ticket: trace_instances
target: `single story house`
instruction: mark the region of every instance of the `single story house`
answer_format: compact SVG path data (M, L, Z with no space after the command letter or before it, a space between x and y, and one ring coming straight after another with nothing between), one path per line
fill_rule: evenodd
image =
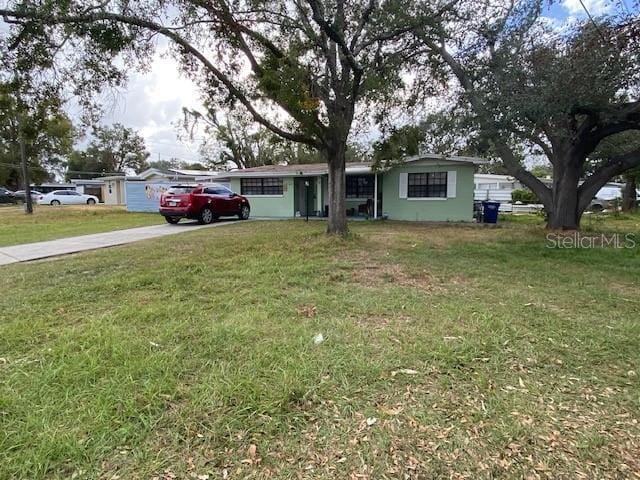
M141 182L145 184L141 190L145 191L145 185L147 193L151 189L159 187L159 184L180 182L189 183L204 183L216 181L220 174L225 172L176 169L161 170L154 168L150 168L135 176L121 175L98 177L90 180L76 179L71 180L76 190L94 195L107 205L129 205L128 196L130 190L135 190L134 196L140 190L139 185L132 189L129 186L131 182ZM146 207L145 210L132 210L135 211L150 211ZM146 186L153 184L153 188ZM100 188L100 193L95 191Z
M60 183L50 182L52 183L31 184L30 188L45 194L53 191L60 190L75 190L77 186L72 183Z
M128 177L123 183L127 212L157 212L159 208L161 195L167 191L171 186L178 183L195 184L219 183L228 186L228 180L226 176L226 172L178 169L170 169L168 172L150 168L136 177Z
M70 181L75 187L75 189L78 193L96 196L99 200L99 202L104 203L104 188L105 182L101 179L74 179Z
M397 220L420 221L469 221L473 220L474 176L475 165L485 162L480 158L424 154L407 158L381 171L374 171L371 163L347 163L346 168L346 203L347 215L381 217ZM328 212L328 169L326 164L303 164L299 165L272 165L227 172L222 174L229 179L229 188L249 198L253 217L290 218L300 216L326 216Z

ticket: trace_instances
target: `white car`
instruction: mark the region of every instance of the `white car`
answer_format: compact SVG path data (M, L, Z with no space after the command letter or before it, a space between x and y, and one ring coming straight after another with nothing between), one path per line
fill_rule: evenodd
M72 190L56 190L41 196L38 200L38 204L43 205L80 205L82 204L93 205L97 204L99 200L96 196L81 194Z

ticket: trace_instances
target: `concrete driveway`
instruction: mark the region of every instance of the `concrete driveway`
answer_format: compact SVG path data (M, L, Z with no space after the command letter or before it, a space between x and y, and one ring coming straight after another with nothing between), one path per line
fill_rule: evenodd
M5 247L0 247L0 265L4 265L41 259L85 251L132 243L140 241L188 232L206 228L220 227L238 222L239 221L223 221L207 225L200 225L196 223L181 223L177 225L158 225L79 236L55 240Z

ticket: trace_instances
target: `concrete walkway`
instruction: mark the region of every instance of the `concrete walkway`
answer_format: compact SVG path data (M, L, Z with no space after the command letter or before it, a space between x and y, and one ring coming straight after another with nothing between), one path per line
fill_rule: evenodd
M156 238L208 228L223 226L235 223L234 221L223 221L207 225L200 225L196 223L181 223L177 225L158 225L79 236L55 240L5 247L0 247L0 265L4 265L41 259L85 251L126 244L144 240Z

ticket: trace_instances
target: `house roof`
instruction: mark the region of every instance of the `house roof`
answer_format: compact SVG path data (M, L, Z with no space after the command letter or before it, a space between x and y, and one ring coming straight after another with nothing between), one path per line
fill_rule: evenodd
M479 157L464 156L450 155L427 153L421 153L421 154L404 158L403 161L407 163L415 161L426 160L442 161L455 162L477 164L484 164L488 161Z
M274 176L278 177L299 176L314 176L328 174L328 166L324 163L316 163L314 164L272 165L235 170L225 173L224 177L251 177ZM404 158L403 162L408 163L425 160L430 160L436 163L441 162L454 162L478 164L486 162L482 159L474 157L449 156L432 154L425 154ZM373 162L347 162L345 168L347 174L372 173Z
M176 181L183 180L185 181L201 179L206 179L214 177L218 177L222 174L226 174L226 172L221 172L198 170L187 170L175 169L163 170L155 168L149 168L138 175L130 176L120 175L116 175L101 177L97 177L92 180L99 181L115 181L119 180L136 181L143 181L155 176L164 177L170 180Z
M477 173L473 175L475 179L489 180L502 181L517 181L514 177L510 175L494 174L487 174Z
M225 172L206 170L202 170L180 169L168 169L172 172L176 173L180 175L199 177L216 177L227 172Z
M220 172L204 170L174 169L163 170L155 168L150 168L138 174L138 178L145 180L152 176L161 176L173 179L203 177L215 177L224 172Z
M104 179L100 178L99 179L95 178L97 179L71 179L70 182L77 185L79 184L82 185L100 185L104 184Z
M224 175L228 177L249 176L314 176L328 174L328 166L324 163L316 163L314 164L271 165L229 171ZM347 173L370 172L372 163L354 163L346 163Z

